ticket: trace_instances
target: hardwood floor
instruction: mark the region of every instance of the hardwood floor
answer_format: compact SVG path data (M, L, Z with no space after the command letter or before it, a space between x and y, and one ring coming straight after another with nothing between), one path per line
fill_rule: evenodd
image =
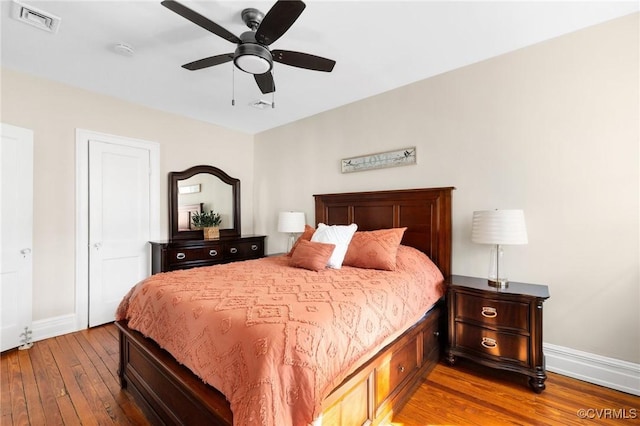
M411 399L393 419L394 425L517 425L576 425L583 424L614 425L640 425L640 397L635 396L549 372L545 391L537 395L528 387L528 379L522 375L486 368L460 358L454 368L441 361L434 369ZM587 415L587 420L578 416L583 413Z
M24 351L12 350L1 354L1 410L0 424L5 425L106 425L110 424L125 425L147 425L145 417L128 395L120 389L117 373L119 348L115 326L111 324L36 342L31 349Z
M148 425L146 419L127 393L121 390L117 376L118 356L117 332L113 324L103 326L37 342L29 351L12 350L1 354L0 387L1 404L0 425ZM539 395L530 391L523 376L487 369L461 360L454 368L442 363L437 366L402 410L393 417L393 426L416 426L446 424L467 425L524 425L621 424L625 425L640 424L640 397L627 394L550 373L546 390ZM577 415L582 408L590 418L583 420Z

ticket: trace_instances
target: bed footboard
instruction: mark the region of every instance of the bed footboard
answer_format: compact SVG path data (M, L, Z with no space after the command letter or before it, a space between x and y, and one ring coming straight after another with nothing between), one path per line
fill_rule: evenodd
M321 424L350 425L376 425L389 421L392 414L401 408L439 360L441 349L440 338L444 335L444 304L441 299L421 320L346 379L324 400ZM232 425L232 414L225 397L220 392L204 383L185 367L179 364L153 341L128 328L125 321L117 321L116 325L120 335L120 361L119 374L122 387L131 394L152 424Z
M207 385L187 368L180 364L167 352L150 339L146 338L138 332L128 328L125 321L117 321L115 324L119 330L120 344L120 361L119 372L121 387L128 390L152 424L225 425L232 426L232 414L225 397L219 391Z

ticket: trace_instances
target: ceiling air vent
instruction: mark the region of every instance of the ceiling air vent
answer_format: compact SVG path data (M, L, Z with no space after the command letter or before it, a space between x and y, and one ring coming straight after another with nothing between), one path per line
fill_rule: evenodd
M43 30L52 33L57 33L61 20L61 18L31 6L29 6L16 0L13 0L13 11L12 15L15 19Z
M261 100L257 100L249 104L251 106L258 109L262 109L273 108L273 104L270 102L260 99Z

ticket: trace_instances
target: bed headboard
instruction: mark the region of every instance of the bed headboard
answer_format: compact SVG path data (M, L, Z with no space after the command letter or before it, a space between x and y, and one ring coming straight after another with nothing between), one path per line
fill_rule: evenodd
M452 236L451 202L453 187L445 188L434 188L346 193L314 195L316 224L323 223L330 225L345 225L356 222L359 231L403 227L407 227L401 244L415 247L428 255L446 277L451 275Z

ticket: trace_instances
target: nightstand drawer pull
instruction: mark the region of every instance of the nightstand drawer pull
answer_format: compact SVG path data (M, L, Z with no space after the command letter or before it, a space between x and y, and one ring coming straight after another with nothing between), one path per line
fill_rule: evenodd
M212 257L214 257L218 255L218 254L217 250L213 249L209 251L209 255Z
M497 344L496 340L491 338L485 337L483 337L481 343L482 346L486 348L491 349L497 348L498 345Z
M482 308L482 312L481 313L483 317L489 318L493 318L497 317L497 309L492 307L483 306Z
M180 252L176 254L176 258L179 260L182 260L186 258L186 257L185 253Z
M401 365L399 365L398 368L398 370L400 373L404 373L405 369L405 367Z
M251 250L253 251L257 251L258 249L258 245L254 244L252 245L251 246Z
M238 249L234 247L233 247L231 248L230 249L230 253L235 254L238 252Z

